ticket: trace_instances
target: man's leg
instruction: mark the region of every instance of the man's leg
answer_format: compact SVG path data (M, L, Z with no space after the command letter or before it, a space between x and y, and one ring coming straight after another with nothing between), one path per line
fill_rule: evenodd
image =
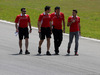
M19 45L21 51L22 49L22 40L19 40Z
M62 30L58 30L57 34L58 33L57 39L58 38L57 42L57 46L58 50L57 51L57 55L59 52L59 48L62 42L63 35L62 37L63 33L62 35Z
M25 44L26 50L28 50L28 46L29 42L28 43L28 38L25 38Z
M58 46L59 48L62 42L63 36L62 30L59 30L58 42Z
M58 34L57 30L54 29L53 31L54 41L55 53L58 53Z
M75 32L75 51L77 54L78 50L78 44L79 36L79 32Z
M47 50L46 55L51 55L49 51L50 47L50 44L51 32L50 28L47 28L45 34L46 32L47 44Z
M41 46L44 40L40 40L39 43L39 48L41 48Z
M69 40L67 53L70 53L70 50L72 42L73 42L74 32L70 32L69 36Z
M49 51L50 47L50 38L47 38L47 51Z
M28 50L28 38L25 38L25 45L26 49L25 54L30 54L30 52Z
M38 53L41 54L41 47L43 42L45 38L45 31L46 33L45 28L41 28L41 32L39 34L39 39L40 37L38 49Z
M25 54L30 54L30 52L28 50L28 38L25 38L25 45L26 49Z
M41 46L44 40L41 40L41 38L39 42L38 53L41 54Z
M29 36L28 28L26 28L25 27L24 32L25 43L25 47L26 49L25 54L30 54L30 52L28 50L29 40L28 42Z
M50 45L50 38L47 38L47 50L46 55L51 55L50 51L49 53Z
M58 39L56 37L54 38L54 47L55 47L55 52L58 51ZM55 36L55 35L54 35Z
M17 28L19 29L19 35L18 33L19 37L19 46L20 50L19 54L22 54L22 46L23 34L23 30L21 28Z
M19 39L19 46L20 50L19 54L22 54L22 40Z

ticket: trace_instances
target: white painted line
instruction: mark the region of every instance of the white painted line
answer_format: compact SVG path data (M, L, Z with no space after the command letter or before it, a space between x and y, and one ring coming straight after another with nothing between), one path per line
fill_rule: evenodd
M86 37L82 37L80 38L85 39L95 41L100 42L100 40L91 38Z
M36 27L32 27L32 29L34 29L38 30L38 28Z
M4 20L0 20L0 22L11 24L15 24L15 23ZM36 27L31 27L34 29L39 29Z
M90 40L100 42L100 40L91 38L85 37L81 37L83 36L79 37L83 39ZM65 35L69 36L69 34L63 33Z
M0 20L0 22L12 24L16 24L15 23L6 21L4 20Z
M83 36L79 37L83 39L90 40L100 42L100 40L91 38L85 37L81 37ZM15 24L15 23L4 20L0 20L0 22L11 24ZM32 28L37 30L39 28L35 27L32 27ZM70 36L69 35L69 34L64 33L64 35Z

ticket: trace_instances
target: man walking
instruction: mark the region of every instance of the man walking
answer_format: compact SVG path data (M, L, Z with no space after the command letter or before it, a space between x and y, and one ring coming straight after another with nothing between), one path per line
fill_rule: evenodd
M49 51L50 45L51 31L51 21L49 13L51 11L50 6L46 6L45 8L45 12L41 14L40 15L38 21L38 30L40 37L39 45L38 49L38 53L41 54L41 46L45 38L46 35L47 41L47 50L46 55L51 55Z
M53 23L53 29L54 43L55 51L55 55L58 55L59 53L59 48L61 44L63 37L63 32L65 32L65 22L64 15L61 11L60 13L60 7L55 7L55 12L51 14L51 18ZM63 23L63 31L62 28L62 21Z
M16 17L15 22L16 32L20 33L19 34L19 44L20 50L19 54L22 54L22 41L24 36L25 42L25 47L26 49L25 54L30 54L30 52L28 50L28 40L29 36L28 27L29 24L30 30L30 34L32 30L31 27L30 19L29 15L26 14L26 9L25 8L21 8L21 14ZM19 23L19 27L18 25Z
M75 37L75 55L78 55L78 45L79 35L81 35L80 28L80 17L77 16L77 10L73 10L72 14L73 15L69 17L68 20L67 26L71 28L70 29L69 40L67 53L70 54L70 49L73 39L74 35Z

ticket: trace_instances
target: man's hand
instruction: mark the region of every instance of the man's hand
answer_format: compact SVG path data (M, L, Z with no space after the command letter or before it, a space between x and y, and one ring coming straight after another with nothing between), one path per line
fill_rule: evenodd
M52 35L52 31L51 29L51 33Z
M39 33L42 31L39 29L38 32Z
M81 32L79 32L79 36L81 36Z
M71 22L74 23L76 21L74 20Z
M18 29L16 29L16 32L18 32Z
M30 34L32 31L32 29L30 29Z
M63 29L63 33L65 33L65 29Z

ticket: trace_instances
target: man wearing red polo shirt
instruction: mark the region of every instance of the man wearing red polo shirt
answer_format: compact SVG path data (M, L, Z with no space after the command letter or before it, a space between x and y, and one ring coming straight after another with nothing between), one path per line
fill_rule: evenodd
M41 46L45 38L46 35L47 41L47 50L46 55L51 55L49 51L50 45L51 31L51 21L49 13L51 11L50 6L46 6L45 8L45 12L41 14L40 15L38 21L38 30L40 37L39 45L38 49L38 53L41 54Z
M73 39L74 35L75 37L75 55L78 55L78 43L80 32L80 17L77 16L77 10L73 10L72 15L74 16L70 16L68 19L68 21L67 26L70 27L69 41L68 45L68 49L67 52L69 56L70 53L70 49Z
M28 40L29 36L28 27L29 24L30 30L30 34L32 29L31 28L30 18L29 15L26 14L26 9L25 8L21 8L21 14L16 17L15 22L16 32L20 33L19 34L19 44L20 50L19 54L22 54L22 40L24 36L25 41L25 45L26 49L25 54L30 54L30 52L28 50ZM18 25L19 23L19 27Z
M55 7L55 12L51 14L51 18L53 23L53 29L54 43L55 51L55 55L58 55L59 53L59 48L61 44L63 37L63 36L62 32L66 32L65 31L65 22L64 15L61 11L60 13L60 7ZM62 21L63 23L63 31L62 30Z

